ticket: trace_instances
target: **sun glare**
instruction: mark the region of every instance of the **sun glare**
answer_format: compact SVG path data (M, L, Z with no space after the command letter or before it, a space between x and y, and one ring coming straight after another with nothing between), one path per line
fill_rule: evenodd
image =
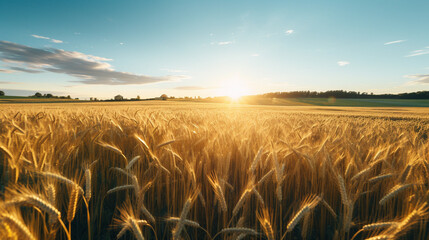
M235 101L240 99L243 96L247 94L247 88L243 82L242 81L234 80L232 81L228 81L224 86L222 89L221 95L225 95L229 97L233 100Z

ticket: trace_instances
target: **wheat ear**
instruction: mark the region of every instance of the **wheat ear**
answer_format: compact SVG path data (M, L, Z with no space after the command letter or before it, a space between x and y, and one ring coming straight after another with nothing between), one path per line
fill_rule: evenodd
M92 195L91 180L91 171L90 169L86 169L85 172L85 197L88 202L90 200Z
M15 229L15 233L17 233L18 239L23 239L36 240L36 239L24 223L15 217L11 215L2 215L0 219L3 219L4 222L5 220L14 231Z
M402 185L401 184L394 186L389 192L389 193L384 196L379 202L380 205L384 205L388 200L399 194L399 193L412 186L414 184L404 184Z
M381 222L377 223L374 223L365 225L361 228L365 231L373 230L376 229L387 228L398 224L398 222Z
M198 228L200 227L199 223L197 223L197 222L185 219L184 221L183 219L183 223L186 225ZM176 223L180 222L180 218L176 217L171 217L166 220L169 222Z
M129 220L130 228L131 228L134 235L137 240L144 240L144 238L141 231L138 223L134 218L130 218Z
M67 220L70 224L71 223L75 216L76 210L79 194L79 190L76 188L74 188L71 193L70 195L68 207L67 214Z

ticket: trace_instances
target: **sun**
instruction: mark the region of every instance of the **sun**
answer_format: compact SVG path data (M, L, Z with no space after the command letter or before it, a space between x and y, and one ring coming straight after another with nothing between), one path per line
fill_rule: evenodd
M247 94L247 90L246 86L242 81L236 80L230 80L232 81L227 81L224 85L221 91L221 94L229 97L233 100L235 101L240 99L243 96Z

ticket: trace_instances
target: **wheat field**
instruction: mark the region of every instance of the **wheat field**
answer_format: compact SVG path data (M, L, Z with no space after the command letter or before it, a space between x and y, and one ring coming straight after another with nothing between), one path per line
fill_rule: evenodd
M53 104L15 104L0 106L0 235L3 239L269 239L429 239L428 209L429 193L429 119L427 110L407 108L388 109L242 106L223 104L205 104L149 102L145 103Z

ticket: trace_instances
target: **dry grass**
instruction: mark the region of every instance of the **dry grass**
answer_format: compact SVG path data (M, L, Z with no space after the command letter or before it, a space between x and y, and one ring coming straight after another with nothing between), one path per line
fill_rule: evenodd
M100 104L2 106L0 116L0 236L10 240L19 237L29 239L264 239L400 239L427 239L429 235L428 213L429 189L429 121L426 110L418 109L397 109L394 116L383 110L356 108L300 108L260 107L213 104L144 104L106 105Z

